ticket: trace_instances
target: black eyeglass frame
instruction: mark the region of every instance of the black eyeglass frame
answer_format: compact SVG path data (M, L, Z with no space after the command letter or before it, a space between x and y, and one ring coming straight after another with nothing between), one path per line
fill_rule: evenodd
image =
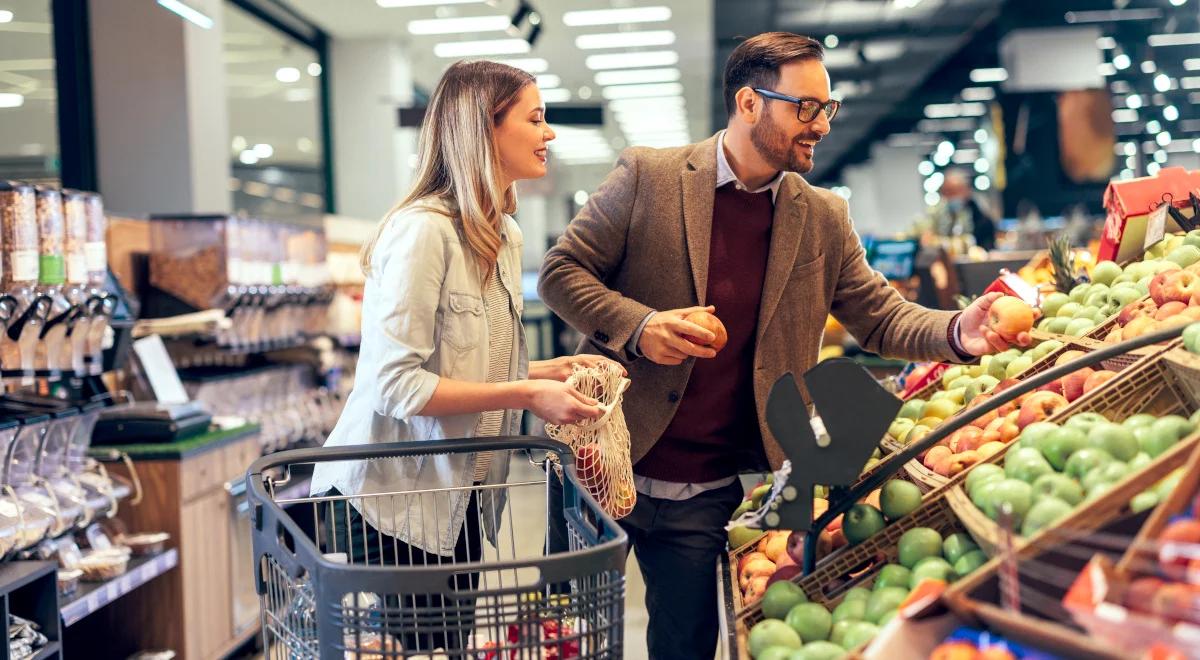
M797 105L797 119L804 123L809 123L815 120L819 112L823 111L830 122L838 115L842 102L834 99L824 102L814 98L800 98L794 97L770 90L759 88L750 88L766 98L788 102ZM804 113L806 107L810 108L809 117L805 118Z

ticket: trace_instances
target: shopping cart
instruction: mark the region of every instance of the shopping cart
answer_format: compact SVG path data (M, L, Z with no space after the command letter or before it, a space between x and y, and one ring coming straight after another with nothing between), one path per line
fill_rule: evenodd
M272 659L311 658L396 658L496 660L622 658L626 536L577 482L569 447L545 438L514 436L491 439L452 440L293 450L262 457L248 471L254 558L266 657ZM410 461L415 468L425 461L481 451L493 451L493 462L508 456L512 474L505 483L363 494L288 495L288 481L296 482L308 465L336 461ZM358 511L369 510L390 529L440 530L453 502L471 495L454 557L428 553L378 533L364 522ZM549 497L550 454L564 467L562 507L552 506ZM546 553L543 549L551 530L565 528L568 551Z

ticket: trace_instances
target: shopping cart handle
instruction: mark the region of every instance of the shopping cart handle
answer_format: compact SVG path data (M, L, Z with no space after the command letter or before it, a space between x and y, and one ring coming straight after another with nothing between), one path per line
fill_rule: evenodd
M820 534L833 520L847 511L861 499L888 480L897 470L929 448L982 415L999 408L1024 394L1084 367L1099 363L1134 350L1178 337L1186 326L1176 326L1153 332L1100 349L1059 366L1054 367L1005 389L978 406L951 418L924 437L885 459L877 471L853 488L847 490L844 497L830 500L829 507L812 525L805 535L803 571L806 576L815 569L817 544Z

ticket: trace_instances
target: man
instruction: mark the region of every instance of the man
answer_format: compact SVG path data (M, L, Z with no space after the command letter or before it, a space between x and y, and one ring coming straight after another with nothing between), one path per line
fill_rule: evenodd
M623 397L639 500L623 521L647 585L648 643L651 658L709 659L714 655L718 625L714 562L727 541L723 527L744 494L736 477L740 470L778 468L785 456L765 424L765 401L771 385L787 371L800 375L815 364L827 315L832 312L868 351L912 359L964 360L1005 347L999 337L982 327L993 296L982 299L960 315L910 305L868 266L843 200L828 191L811 187L799 175L811 170L816 146L827 133L840 104L832 99L821 46L813 39L787 33L766 33L744 41L731 55L723 76L728 128L702 143L674 149L629 148L544 260L538 292L552 309L587 338L579 350L602 353L627 362L633 387ZM686 338L710 341L714 335L682 318L702 305L714 310L728 330L728 344L719 354Z
M966 174L957 168L947 172L939 192L943 202L934 210L936 234L943 236L951 236L957 233L970 233L973 237L976 245L986 250L995 249L996 231L995 222L974 199L971 184Z

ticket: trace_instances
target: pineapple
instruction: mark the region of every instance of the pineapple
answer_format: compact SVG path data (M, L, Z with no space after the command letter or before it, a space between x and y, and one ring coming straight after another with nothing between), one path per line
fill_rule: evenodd
M1055 289L1063 293L1067 293L1076 285L1075 254L1071 246L1069 237L1063 233L1048 241L1049 253L1051 266L1054 276Z

